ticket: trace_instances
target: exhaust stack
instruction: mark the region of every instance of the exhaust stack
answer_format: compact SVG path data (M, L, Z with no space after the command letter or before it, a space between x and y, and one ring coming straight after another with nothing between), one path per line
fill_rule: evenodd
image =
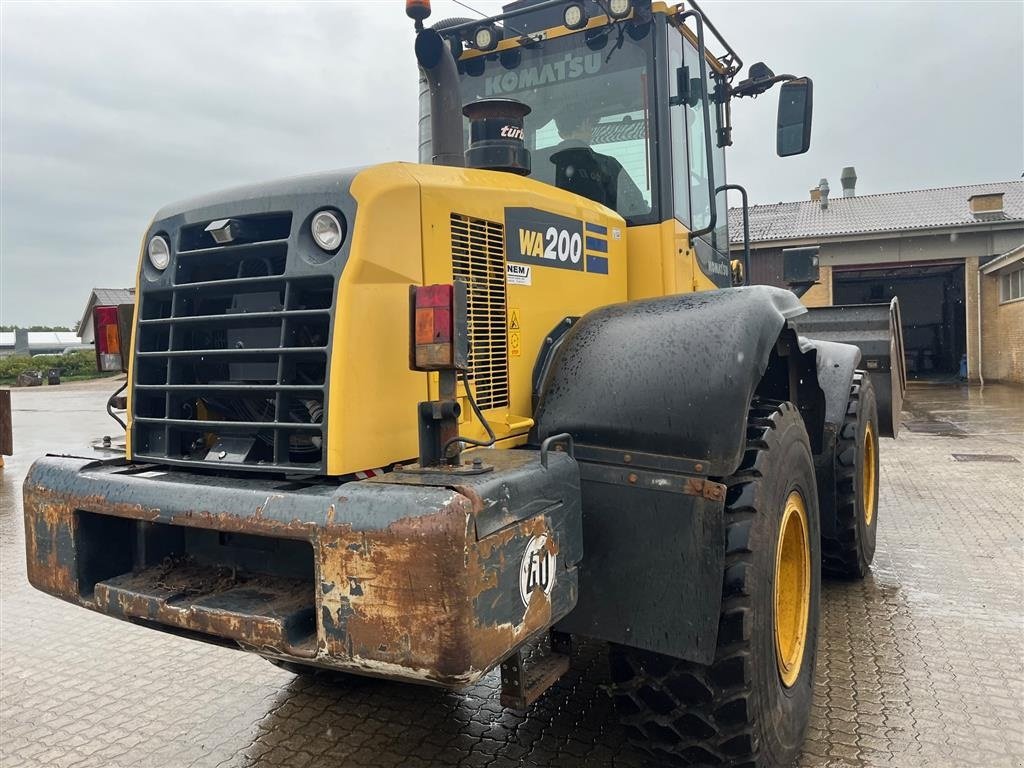
M457 67L451 51L440 34L430 28L418 32L415 43L416 58L429 89L431 142L431 162L436 165L464 167L463 124Z

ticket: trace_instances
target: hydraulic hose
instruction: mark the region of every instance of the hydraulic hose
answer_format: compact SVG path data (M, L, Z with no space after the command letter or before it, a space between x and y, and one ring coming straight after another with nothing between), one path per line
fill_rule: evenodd
M126 390L127 386L127 380L122 386L109 397L106 406L106 413L119 424L123 430L127 430L126 423L113 412L113 405L114 401L120 394Z
M493 430L479 408L474 398L470 387L467 373L463 370L460 374L470 405L476 417L480 422L488 434L489 440L483 441L463 436L457 436L447 441L442 448L441 455L448 459L448 451L451 445L459 442L478 447L491 447L496 441L496 436Z

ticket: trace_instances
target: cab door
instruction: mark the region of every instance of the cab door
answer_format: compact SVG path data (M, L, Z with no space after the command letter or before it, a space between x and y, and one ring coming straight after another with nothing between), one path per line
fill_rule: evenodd
M676 271L679 282L688 281L687 287L677 286L676 290L692 291L728 287L731 283L729 256L727 199L725 190L718 191L726 182L725 149L717 144L720 112L715 102L716 84L714 68L708 63L705 77L701 78L701 65L696 47L679 28L671 27L668 36L669 119L671 136L672 211L676 224L676 251L680 261ZM705 139L704 100L709 100L712 143L709 154ZM712 229L691 240L689 233L705 229L714 224ZM715 197L716 219L712 222L712 193Z

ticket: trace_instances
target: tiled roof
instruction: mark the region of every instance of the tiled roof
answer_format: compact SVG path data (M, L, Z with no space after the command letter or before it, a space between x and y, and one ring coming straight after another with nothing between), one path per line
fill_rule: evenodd
M822 209L819 203L811 200L751 206L749 210L751 242L778 241L847 236L946 227L972 226L997 222L1024 221L1024 180L867 195L843 198L841 189L831 191L827 209ZM1004 192L1002 214L972 214L968 202L971 196ZM743 243L742 212L740 208L730 208L729 215L731 243Z
M96 299L95 306L114 306L126 303L134 303L134 289L128 288L94 288L93 293Z
M135 304L135 288L93 288L78 327L80 332L87 327L94 307L99 306L116 306L120 304Z

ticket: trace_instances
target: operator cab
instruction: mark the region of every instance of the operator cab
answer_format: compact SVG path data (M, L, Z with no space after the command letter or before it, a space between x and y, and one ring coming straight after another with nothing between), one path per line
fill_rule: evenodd
M730 145L729 102L732 96L757 95L777 82L797 80L790 75L776 76L762 64L751 66L750 77L736 86L729 85L743 63L692 2L686 10L644 0L564 2L519 0L492 19L436 25L457 60L460 96L463 103L496 98L518 100L531 108L525 122L525 144L532 157L531 177L606 205L619 213L630 226L650 225L676 219L688 229L703 271L723 288L730 283L727 189L725 147ZM788 107L785 118L780 104L779 154L795 154L807 149L810 124L810 80L802 79L805 90L784 97ZM727 53L717 58L706 53L705 36L714 35ZM421 162L430 162L430 140L421 141Z

